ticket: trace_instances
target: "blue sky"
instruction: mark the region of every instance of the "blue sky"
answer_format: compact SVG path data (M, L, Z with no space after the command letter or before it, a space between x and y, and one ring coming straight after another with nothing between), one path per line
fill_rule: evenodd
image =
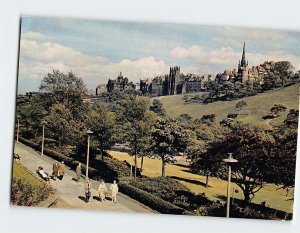
M300 67L300 33L287 31L246 29L227 27L219 27L195 25L135 22L124 22L53 18L22 17L18 92L37 91L41 80L51 69L59 69L65 72L72 70L76 75L82 77L88 88L93 89L100 83L106 83L108 78L115 78L120 71L131 80L137 82L142 78L151 78L161 74L167 73L170 66L180 65L182 73L210 73L215 74L225 70L236 68L238 61L241 57L243 42L246 41L246 57L249 61L249 65L257 65L267 60L290 60L298 71Z

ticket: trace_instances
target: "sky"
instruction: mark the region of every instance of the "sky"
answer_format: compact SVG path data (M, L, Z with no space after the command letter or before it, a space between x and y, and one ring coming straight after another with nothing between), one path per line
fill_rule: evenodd
M139 82L140 78L149 78L168 73L170 66L181 66L181 73L214 74L222 72L226 69L236 69L242 54L244 40L246 44L246 58L251 66L260 64L266 61L276 61L287 60L291 61L296 70L300 70L300 32L279 30L225 27L184 24L151 23L147 22L103 21L66 18L23 17L21 23L18 86L18 93L24 93L30 91L38 91L41 81L45 75L55 69L66 72L72 71L77 76L81 77L89 89L95 89L97 85L107 83L108 78L115 79L120 72L134 82Z

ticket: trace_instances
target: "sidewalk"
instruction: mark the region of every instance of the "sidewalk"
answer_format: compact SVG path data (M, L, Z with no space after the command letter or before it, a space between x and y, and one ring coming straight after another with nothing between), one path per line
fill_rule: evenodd
M88 203L85 202L84 183L83 185L84 179L77 183L75 178L77 174L66 166L66 172L63 180L51 180L50 184L57 190L58 200L56 207L90 210L112 211L125 212L155 213L156 212L138 202L119 192L117 196L117 203L112 203L109 199L102 203L97 199L98 195L97 188L98 190L99 181L91 180L92 184L92 188L90 202ZM27 146L21 143L15 143L15 153L19 154L21 158L20 162L24 166L31 171L35 173L36 169L40 166L44 167L44 171L50 174L52 173L52 166L55 160L46 156L41 156L38 152ZM109 183L106 183L108 190L110 186Z

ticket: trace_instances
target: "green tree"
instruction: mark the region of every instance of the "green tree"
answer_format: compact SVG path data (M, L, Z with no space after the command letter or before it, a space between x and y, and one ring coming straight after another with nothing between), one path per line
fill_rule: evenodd
M191 159L191 170L196 173L202 175L206 176L205 188L206 187L207 188L209 184L209 177L212 176L216 177L220 176L220 170L218 166L216 166L216 163L220 165L222 161L222 157L215 156L211 153L215 153L214 149L211 149L207 151L204 150L203 147L199 147L199 150L198 148L192 151L191 151L189 156Z
M162 163L162 177L165 177L165 168L166 164L176 161L175 156L180 154L184 152L187 148L189 139L188 135L185 129L178 124L175 120L168 118L162 118L155 123L151 134L153 142L152 151L154 155L161 159Z
M88 120L88 124L89 128L93 131L93 136L96 140L96 145L100 150L102 158L102 161L104 161L104 153L105 151L110 149L114 144L116 140L115 133L115 129L114 127L116 123L116 118L115 113L111 112L108 105L106 104L97 104L89 113Z
M82 101L83 97L86 93L87 90L84 83L82 79L78 77L71 72L65 74L58 70L53 70L52 73L48 73L43 79L40 86L40 91L48 95L48 100L51 100L51 105L59 103L63 104L67 107L72 110L74 109L73 115L76 116L76 114L82 106Z
M234 83L230 81L225 81L227 82L224 82L221 86L222 91L224 95L225 100L232 100L234 95L235 90Z
M26 138L30 139L34 139L38 138L41 134L42 128L41 122L43 118L47 115L48 111L46 109L45 110L43 97L39 95L35 95L30 98L23 96L19 95L18 97L17 95L16 112L16 116L20 116L20 134Z
M117 105L117 117L119 124L119 133L120 137L119 140L125 141L129 143L131 150L131 154L134 155L134 178L136 178L137 170L137 159L138 155L143 155L147 153L149 146L146 144L150 143L149 138L149 131L151 127L151 123L153 120L155 114L149 111L150 102L149 98L139 96L127 95L124 99L120 100Z
M233 181L242 189L244 196L244 202L246 205L251 201L255 194L257 192L262 188L268 177L270 167L269 165L272 158L270 152L275 144L274 139L266 134L260 129L248 126L249 125L236 124L228 134L223 139L211 142L204 158L211 161L212 161L213 167L206 166L202 167L203 172L209 172L213 174L217 173L225 178L226 170L226 166L223 161L227 156L228 153L233 153L233 156L239 161L232 168L232 173ZM199 164L200 168L203 165Z
M166 116L166 112L164 108L163 109L163 105L158 99L154 99L151 106L150 107L150 111L151 111L155 113L159 116L162 117Z
M280 78L281 82L281 86L284 86L287 82L292 77L294 68L291 63L292 62L286 61L278 61L280 62L276 62L272 70L273 73Z
M291 109L287 116L286 120L285 120L283 125L279 126L277 130L274 132L274 136L276 139L276 146L272 149L271 153L273 157L272 162L270 165L269 181L278 185L282 185L283 188L288 187L294 187L295 183L296 158L297 150L297 132L298 126L299 110Z
M71 112L65 105L61 104L54 104L51 109L48 115L44 118L47 123L46 126L46 131L48 136L53 139L57 142L59 148L62 148L63 146L72 145L76 144L76 143L81 133L86 131L82 130L84 127L84 123L76 123L74 120Z

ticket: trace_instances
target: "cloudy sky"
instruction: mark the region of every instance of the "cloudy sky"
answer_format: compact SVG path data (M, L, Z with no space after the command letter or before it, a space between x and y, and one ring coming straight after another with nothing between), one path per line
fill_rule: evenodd
M83 79L89 89L93 89L99 84L107 82L108 78L116 78L120 71L131 80L136 82L141 78L152 78L156 75L167 73L170 66L179 65L182 73L210 73L215 74L224 70L236 68L242 53L243 42L246 41L246 58L251 66L259 64L267 60L290 60L296 69L300 70L300 32L246 29L227 27L218 27L194 25L166 24L131 22L97 21L92 20L26 17L22 18L21 33L18 93L38 90L41 80L46 74L54 69L58 69L65 72L71 71Z

